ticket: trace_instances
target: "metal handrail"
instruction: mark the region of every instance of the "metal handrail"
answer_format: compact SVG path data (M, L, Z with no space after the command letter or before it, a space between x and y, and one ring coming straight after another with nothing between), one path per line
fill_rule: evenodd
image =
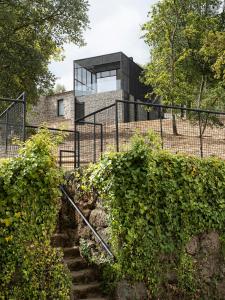
M7 115L7 112L17 103L15 102L11 103L0 115L0 117L1 119L3 115L4 116L6 113Z
M74 130L60 129L56 128L48 127L43 126L43 128L45 128L51 131L63 132L68 133L76 133L77 135L78 131L75 132ZM24 126L27 128L34 129L38 129L42 128L42 126L28 125Z
M115 258L113 254L109 248L109 247L105 241L102 238L96 231L86 218L82 212L79 208L74 202L70 196L68 194L64 187L65 186L60 185L60 189L72 206L78 213L82 218L83 220L92 232L97 239L98 239L101 244L103 248L114 261Z
M223 111L219 111L207 110L195 108L190 108L179 106L173 105L175 106L170 105L166 105L150 103L145 102L141 101L137 102L133 101L121 100L117 99L119 100L115 100L115 102L120 103L125 103L148 106L151 107L161 108L170 109L175 109L188 111L192 112L205 113L212 114L225 115L225 112ZM86 117L85 115L84 119ZM92 113L93 114L96 112Z
M107 106L103 108L97 110L89 114L75 120L75 123L78 123L86 118L90 117L98 113L106 110L110 108L115 106L116 104L114 103L112 104Z

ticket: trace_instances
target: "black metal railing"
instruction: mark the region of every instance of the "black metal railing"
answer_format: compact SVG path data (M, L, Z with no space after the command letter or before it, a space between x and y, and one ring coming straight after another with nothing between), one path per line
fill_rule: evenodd
M63 185L60 185L60 189L62 193L69 203L79 215L91 231L101 245L102 247L111 258L113 260L114 260L114 256L109 246L97 232L94 228L89 222L80 209L70 196L66 189Z
M167 149L175 153L181 152L204 157L213 155L225 159L225 112L202 109L194 109L177 106L165 105L137 101L133 101L116 100L114 103L91 113L83 117L76 120L74 130L65 130L49 128L51 132L55 133L59 131L67 133L65 140L59 147L58 156L59 165L67 169L73 169L97 161L105 151L124 151L128 149L130 139L137 131L145 136L150 128L161 137L161 145L163 149ZM17 155L18 148L13 141L15 138L23 141L38 130L38 126L25 126L26 116L26 103L25 94L23 93L16 99L0 98L0 157L7 157Z
M202 157L211 156L216 156L225 159L225 112L202 109L195 109L169 105L164 105L141 102L136 102L117 100L114 103L76 120L76 129L80 135L80 148L79 159L80 165L84 165L90 162L95 162L100 158L102 153L106 151L123 151L128 149L130 137L137 131L144 135L151 129L161 137L161 145L163 149L167 149L176 153L180 152ZM101 124L101 132L97 125Z
M18 98L14 99L4 98L0 98L0 157L7 157L15 155L18 151L18 147L13 143L14 138L21 141L25 141L25 131L26 109L26 100L25 93L22 93Z
M64 135L63 142L58 145L58 150L56 154L56 158L60 167L62 167L67 170L71 170L79 167L80 165L79 158L80 160L80 143L79 132L76 132L72 130L60 129L48 127L45 127L53 134L57 134L61 133ZM28 125L25 126L26 132L26 139L27 139L38 131L40 127L36 126ZM76 139L76 151L74 147L74 142Z

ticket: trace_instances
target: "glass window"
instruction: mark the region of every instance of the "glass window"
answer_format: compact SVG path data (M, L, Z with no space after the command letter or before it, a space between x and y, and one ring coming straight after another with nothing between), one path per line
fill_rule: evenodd
M106 71L97 73L97 78L101 78L112 77L116 76L116 70L109 70L111 71Z
M57 102L57 106L58 116L64 116L65 112L64 111L64 100L63 99L59 99Z
M98 78L97 81L97 91L98 93L110 91L114 91L117 90L117 83L116 76L112 77Z

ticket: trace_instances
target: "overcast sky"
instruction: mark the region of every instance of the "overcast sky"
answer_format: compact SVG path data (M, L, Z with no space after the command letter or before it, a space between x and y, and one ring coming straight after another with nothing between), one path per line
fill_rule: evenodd
M147 15L152 4L157 2L157 0L89 0L90 6L89 12L90 26L91 28L85 32L84 36L85 38L86 46L80 48L71 44L65 45L65 59L61 62L52 62L50 65L50 69L57 77L57 83L64 84L67 90L71 90L73 87L73 60L110 53L122 51L128 56L132 56L135 62L141 64L145 64L149 58L148 49L143 40L140 38L142 34L141 30L141 26L147 19Z

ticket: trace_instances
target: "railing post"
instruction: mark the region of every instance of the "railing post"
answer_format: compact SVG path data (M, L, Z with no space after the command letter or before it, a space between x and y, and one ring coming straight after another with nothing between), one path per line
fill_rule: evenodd
M203 157L203 144L202 131L201 118L201 114L202 113L198 112L199 124L199 131L200 145L200 155L202 159Z
M101 134L100 132L101 136L101 155L103 152L103 124L100 124L100 128Z
M59 164L60 167L62 167L62 150L60 150Z
M94 145L94 150L93 154L94 158L93 156L94 159L94 162L96 162L96 114L94 114L94 141L93 139Z
M160 132L161 140L161 144L162 150L164 148L163 137L163 131L162 116L162 109L159 105L158 110L160 121Z
M8 111L6 114L6 122L5 127L6 125L5 130L5 153L9 152L8 151Z
M115 135L116 141L116 151L119 152L119 126L118 122L119 124L118 109L118 102L116 99L115 104L115 119L116 133L116 137Z
M77 132L78 141L77 146L78 144L78 151L77 149L78 156L77 165L78 169L80 166L80 132ZM76 151L75 154L76 156Z
M23 107L23 140L25 143L26 137L26 95L24 91L23 96L23 105L22 103Z

